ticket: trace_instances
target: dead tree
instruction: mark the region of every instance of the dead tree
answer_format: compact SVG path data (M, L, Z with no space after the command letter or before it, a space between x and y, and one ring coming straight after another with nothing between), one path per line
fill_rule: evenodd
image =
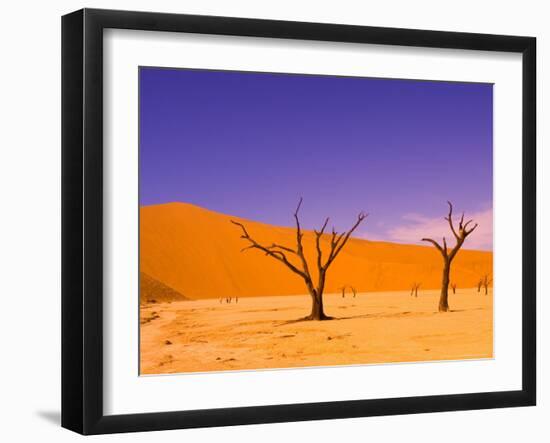
M302 202L300 197L294 216L296 227L296 247L293 248L274 243L270 245L261 244L252 238L243 224L234 220L230 221L241 228L242 232L241 238L246 240L250 245L241 250L241 252L250 249L257 249L286 266L291 271L303 279L312 300L311 313L303 320L322 320L331 319L324 313L323 302L323 296L327 274L329 268L348 241L351 235L368 215L361 212L353 226L347 231L339 233L333 228L330 238L330 250L324 261L321 245L321 241L329 221L328 217L319 231L314 230L316 253L317 280L315 284L309 266L304 253L303 242L303 234L299 220L299 212ZM296 264L289 260L288 256L294 256L299 264Z
M481 281L481 286L483 286L485 293L485 295L488 295L488 288L491 283L492 283L492 279L486 274Z
M477 287L477 292L480 293L482 285L483 285L483 281L481 278L478 282Z
M458 231L456 231L453 222L452 215L453 207L450 201L448 202L449 208L448 216L444 218L449 224L451 230L456 240L455 246L449 251L447 245L446 238L443 236L443 244L441 245L436 241L430 238L424 238L421 240L432 243L441 254L443 259L443 268L441 292L439 303L439 312L445 312L449 311L448 298L448 290L450 278L450 271L452 262L468 236L475 230L478 225L477 222L472 228L468 229L468 225L474 220L469 220L464 223L464 213L463 213L459 222Z
M454 295L455 293L456 295L456 285L457 287L456 283L451 283L451 287Z
M342 294L342 298L345 298L345 292L346 288L348 288L352 291L353 295L353 298L356 298L356 294L357 292L355 287L351 285L345 285L341 287Z
M421 283L418 283L414 282L411 289L411 296L419 297L418 296L418 290L421 285Z

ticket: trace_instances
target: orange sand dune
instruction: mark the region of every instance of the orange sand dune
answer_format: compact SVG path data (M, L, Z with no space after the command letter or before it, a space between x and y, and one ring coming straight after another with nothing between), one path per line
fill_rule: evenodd
M240 237L241 233L238 227L230 223L230 219L241 221L246 225L250 235L260 242L282 244L295 248L295 229L286 227L278 227L222 214L184 203L171 203L140 208L140 261L141 271L190 299L215 298L227 296L261 296L303 294L305 289L302 280L280 263L256 250L240 251L247 243ZM325 292L338 292L342 285L353 285L359 292L409 290L413 281L422 282L422 289L436 289L440 286L442 261L435 248L373 241L351 238L329 270ZM484 251L460 250L453 265L451 278L459 288L474 287L484 274L492 274L493 253ZM315 256L314 234L306 230L304 237L304 249L313 266ZM329 235L323 238L323 250L328 251Z

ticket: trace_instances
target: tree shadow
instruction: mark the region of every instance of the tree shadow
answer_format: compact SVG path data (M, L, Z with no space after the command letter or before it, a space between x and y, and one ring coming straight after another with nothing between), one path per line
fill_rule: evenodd
M276 326L282 326L305 322L310 322L314 324L320 321L332 320L336 321L358 319L377 318L379 319L384 318L407 317L411 316L418 317L425 317L438 314L438 311L428 312L423 312L403 311L401 312L395 312L389 313L385 312L371 313L337 317L328 316L321 320L313 320L308 316L296 319L284 321L275 325ZM483 310L483 308L473 308L471 309L457 309L449 310L448 313L457 312L465 312L470 311Z
M322 322L332 320L338 320L339 318L334 317L330 316L326 316L323 318L319 320L315 320L310 317L311 316L305 316L307 317L303 317L296 319L288 320L280 323L275 326L281 326L294 324L304 322L310 322L314 324L318 322Z
M359 315L348 316L342 317L335 317L334 320L346 320L364 318L368 318L375 317L375 315L373 314L361 314Z
M472 308L470 309L451 309L447 312L463 312L474 311L483 310L483 308Z

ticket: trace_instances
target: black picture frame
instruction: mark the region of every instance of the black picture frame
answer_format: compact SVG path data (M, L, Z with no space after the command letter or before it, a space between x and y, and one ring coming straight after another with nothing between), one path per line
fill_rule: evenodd
M536 104L536 38L526 37L415 30L221 17L84 9L64 16L62 20L62 426L82 434L95 434L342 418L536 405ZM108 28L309 40L509 52L522 54L523 73L522 124L523 175L522 340L522 389L514 391L468 393L462 394L262 406L121 415L103 415L103 302L102 298L103 268L103 147L103 30Z

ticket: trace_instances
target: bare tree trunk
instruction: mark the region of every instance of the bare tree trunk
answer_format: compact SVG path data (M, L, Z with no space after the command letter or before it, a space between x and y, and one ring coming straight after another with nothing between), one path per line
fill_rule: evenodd
M325 315L324 310L323 295L326 277L326 272L321 269L319 271L318 284L317 288L313 288L313 284L308 284L309 289L312 300L312 304L311 313L308 319L315 320L325 320L332 319L332 317Z
M448 290L450 278L450 261L446 260L443 268L442 285L439 303L439 312L449 312L448 297Z
M316 320L323 320L331 318L324 313L324 309L323 300L322 294L319 294L315 293L311 294L312 300L312 306L310 315L307 319Z

